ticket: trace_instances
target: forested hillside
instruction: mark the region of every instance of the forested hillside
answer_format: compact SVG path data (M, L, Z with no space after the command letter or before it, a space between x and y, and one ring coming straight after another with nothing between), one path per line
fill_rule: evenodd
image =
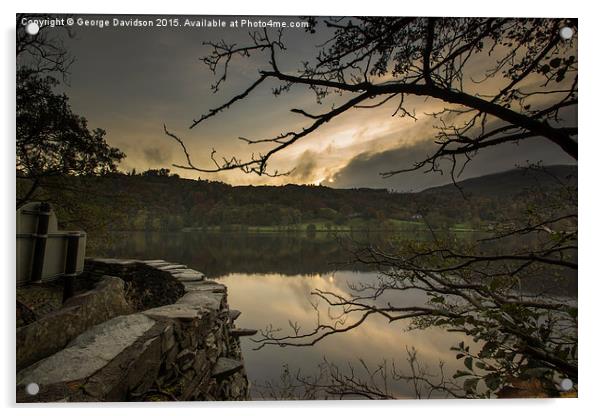
M233 186L219 182L183 179L165 169L147 171L141 174L114 173L102 176L55 177L45 183L37 197L48 200L56 207L63 227L81 227L85 229L171 231L194 227L205 228L267 230L285 229L315 231L342 229L369 229L423 227L468 229L484 229L493 221L510 221L534 204L549 204L556 191L561 192L565 186L576 186L577 169L571 166L555 166L544 169L515 170L459 182L457 187L452 184L415 193L398 193L382 189L334 189L323 186L301 185L267 186Z

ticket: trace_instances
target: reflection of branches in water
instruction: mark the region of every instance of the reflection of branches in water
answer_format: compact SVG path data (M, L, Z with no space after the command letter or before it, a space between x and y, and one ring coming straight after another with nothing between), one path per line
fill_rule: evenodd
M561 281L568 276L575 279L577 244L576 197L563 195L558 201L548 198L544 199L551 209L534 209L519 223L509 224L487 240L475 244L463 242L448 236L425 242L407 241L383 249L376 246L360 247L354 251L355 261L379 269L378 282L361 282L349 285L350 294L315 289L311 294L326 306L328 319L319 313L318 303L314 304L316 323L313 328L302 332L295 324L293 334L281 334L280 330L269 327L260 333L257 349L270 345L287 346L311 346L330 336L355 330L372 316L380 316L391 322L407 322L409 329L440 327L449 331L462 333L483 347L474 353L462 342L454 348L458 360L463 359L467 370L456 375L463 379L466 392L474 394L483 383L491 394L513 380L536 376L542 380L542 389L559 377L567 377L577 381L577 306L575 302L550 290L550 282ZM487 242L500 241L516 235L536 236L533 241L515 247L502 244L493 251ZM534 276L542 276L546 284L535 291L524 288ZM394 305L386 296L410 294L412 301Z
M433 269L418 266L415 259L407 258L403 259L386 256L372 249L365 249L370 260L383 266L382 275L377 284L360 283L353 287L355 294L347 296L317 289L312 292L316 297L338 312L329 314L329 320L323 321L318 313L315 328L302 334L296 329L294 335L278 336L278 331L268 328L262 332L258 349L267 345L292 346L305 346L314 344L329 336L350 331L360 326L373 314L386 318L389 322L411 320L414 328L437 326L464 333L476 339L495 343L499 352L519 351L571 377L576 377L577 371L575 358L576 332L576 321L575 308L560 298L540 295L535 298L517 292L516 280L511 273L508 280L499 271L491 272L488 281L482 281L485 273L482 269L475 273L471 273L472 264L460 269L454 265L448 267L452 274L440 267ZM423 304L397 306L387 302L377 302L384 294L391 292L421 292L428 300ZM438 252L429 254L429 259L436 257L449 261ZM517 369L510 361L510 373ZM529 267L521 265L523 271Z
M289 366L285 365L278 381L269 381L255 387L256 392L259 397L270 400L298 400L335 399L369 399L373 400L411 398L425 399L434 398L463 398L468 397L460 384L453 380L449 380L445 373L443 361L438 364L436 371L432 371L419 360L417 351L413 348L406 347L408 371L404 372L395 363L384 360L376 366L371 367L361 358L355 367L350 361L342 368L325 358L318 366L317 374L311 375L303 375L301 370L291 371ZM409 395L401 392L410 389Z

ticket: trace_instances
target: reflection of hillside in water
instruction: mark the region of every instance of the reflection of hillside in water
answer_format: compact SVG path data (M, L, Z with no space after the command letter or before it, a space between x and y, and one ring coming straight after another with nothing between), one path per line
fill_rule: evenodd
M349 263L350 255L348 250L353 244L352 239L360 242L383 243L387 237L383 234L357 235L343 234L336 237L317 232L314 236L303 233L224 233L217 232L169 233L119 232L111 234L109 239L93 249L90 255L99 256L162 258L169 261L181 262L193 268L201 270L210 277L218 277L234 273L277 273L287 275L308 275L339 270L367 270L367 266Z
M206 232L176 233L114 232L101 241L92 241L88 256L158 259L181 263L202 271L212 279L232 274L278 274L286 276L312 275L340 271L371 271L369 266L352 261L351 250L356 247L369 245L386 247L393 238L413 240L428 240L431 234L424 232L412 232L390 233L382 232L342 233L335 235L327 233L308 234L291 232L262 233ZM523 291L545 291L553 294L576 295L577 291L576 273L563 272L562 276L552 278L549 274L533 275L523 281ZM487 243L487 249L492 251L507 250L525 246L529 241L517 239L504 239L503 243L496 241ZM477 233L459 233L458 238L474 241L483 236Z

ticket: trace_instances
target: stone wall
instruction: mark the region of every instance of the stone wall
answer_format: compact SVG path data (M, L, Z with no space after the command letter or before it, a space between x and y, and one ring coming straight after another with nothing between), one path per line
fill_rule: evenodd
M244 400L248 399L248 384L238 336L254 332L235 328L234 321L240 312L228 309L226 287L216 282L206 280L203 274L195 270L161 261L146 261L106 259L86 260L86 269L91 273L125 276L150 267L174 277L183 287L183 295L169 304L114 318L93 327L76 337L63 349L20 371L17 375L17 402L60 401ZM27 395L25 387L32 382L40 385L40 393L34 396Z
M20 370L62 349L77 336L95 325L117 316L133 312L125 297L123 281L116 277L102 276L96 284L93 289L68 299L63 305L61 309L44 316L28 325L17 328L16 333L16 368Z

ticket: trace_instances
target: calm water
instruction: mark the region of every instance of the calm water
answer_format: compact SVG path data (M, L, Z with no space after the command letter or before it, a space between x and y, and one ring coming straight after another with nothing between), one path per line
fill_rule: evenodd
M108 240L93 242L88 255L148 259L158 259L185 264L227 285L230 308L243 311L236 324L246 328L262 329L269 325L291 334L289 321L298 323L303 330L310 330L316 323L316 312L312 304L311 290L316 289L344 294L350 293L349 283L376 281L377 273L349 263L347 236L340 238L319 233L313 237L300 233L115 233ZM253 385L255 398L259 396L260 387L267 382L278 384L285 365L306 375L318 374L318 364L325 358L341 367L353 366L359 368L361 359L374 368L384 360L402 370L408 368L406 348L414 347L418 352L420 360L436 373L441 360L450 375L463 366L450 348L462 339L458 334L452 334L439 329L407 331L403 323L390 324L382 318L374 317L350 332L329 337L311 347L287 347L267 346L260 350L254 350L258 345L248 338L243 338L242 343L247 372ZM397 304L405 304L421 302L415 293L393 294L381 301ZM410 387L404 383L391 383L390 390L400 397L413 397ZM352 236L356 240L385 244L387 236L380 234ZM328 316L328 309L323 305L318 306L323 320ZM416 234L413 238L421 239L429 236Z

